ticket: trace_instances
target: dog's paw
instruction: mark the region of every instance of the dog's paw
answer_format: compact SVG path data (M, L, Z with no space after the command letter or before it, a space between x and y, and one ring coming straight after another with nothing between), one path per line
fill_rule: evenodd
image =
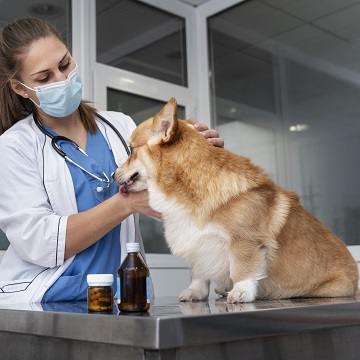
M228 294L227 299L227 303L233 304L235 303L248 302L252 302L254 301L256 297L257 287L257 282L252 279L248 279L235 283L233 288Z
M189 302L198 301L202 301L207 299L207 295L202 294L202 292L198 290L187 288L181 292L179 296L179 300L182 302Z
M247 290L233 289L228 294L227 299L227 303L232 304L246 302L253 302L255 299L255 294Z

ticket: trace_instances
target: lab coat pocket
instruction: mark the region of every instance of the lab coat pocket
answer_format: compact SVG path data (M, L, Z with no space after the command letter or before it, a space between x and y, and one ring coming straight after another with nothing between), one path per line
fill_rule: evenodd
M9 281L4 281L0 282L0 296L1 294L12 293L16 293L26 291L29 287L33 280L34 279L21 279L17 280Z

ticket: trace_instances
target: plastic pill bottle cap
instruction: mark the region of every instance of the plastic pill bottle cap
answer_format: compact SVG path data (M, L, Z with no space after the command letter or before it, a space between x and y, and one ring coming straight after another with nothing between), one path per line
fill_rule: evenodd
M87 277L87 282L89 286L110 286L112 285L114 281L114 277L113 274L88 274Z
M134 252L139 252L140 248L139 243L134 242L132 243L126 243L126 249L127 253Z

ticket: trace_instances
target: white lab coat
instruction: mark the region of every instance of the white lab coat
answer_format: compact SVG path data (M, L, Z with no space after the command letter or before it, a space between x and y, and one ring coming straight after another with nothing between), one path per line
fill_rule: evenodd
M0 305L26 303L37 303L41 301L45 292L61 275L71 263L74 257L64 260L66 229L68 217L78 212L71 174L65 161L51 146L51 139L40 132L31 115L14 125L0 137L0 227L11 242L0 265ZM125 242L139 241L143 252L142 242L138 224L138 216L131 215L121 223L121 262L126 255ZM98 126L112 150L118 166L127 159L127 154L121 141L112 129L103 122L98 121ZM130 117L116 112L99 112L103 116L113 124L127 141L136 126Z

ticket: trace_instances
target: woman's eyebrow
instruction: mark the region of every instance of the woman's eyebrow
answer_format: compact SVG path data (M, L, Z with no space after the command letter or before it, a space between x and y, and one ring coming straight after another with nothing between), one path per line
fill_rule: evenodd
M36 75L50 71L50 69L44 69L46 70L42 70L32 74L29 76L33 76ZM68 54L69 52L67 51L63 57L59 62L59 64L61 64Z

